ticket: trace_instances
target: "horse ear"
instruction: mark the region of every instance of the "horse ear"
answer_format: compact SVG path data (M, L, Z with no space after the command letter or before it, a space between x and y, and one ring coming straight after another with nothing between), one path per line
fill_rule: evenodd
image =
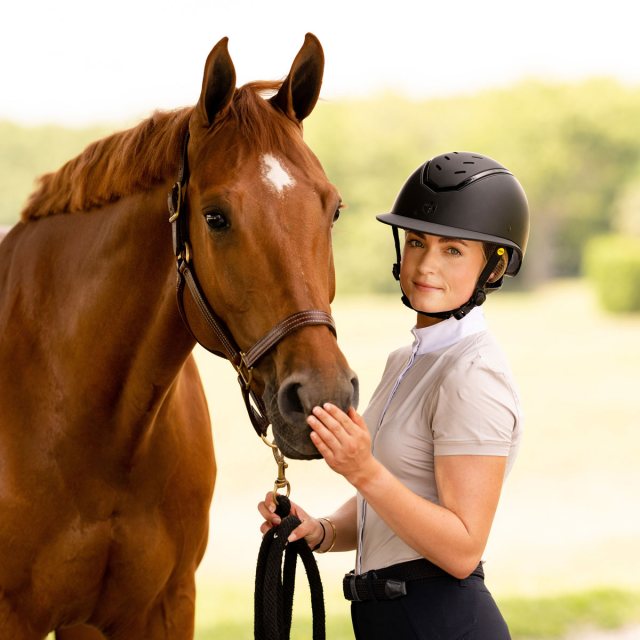
M280 109L291 119L300 122L311 113L318 99L322 82L324 66L324 56L322 47L318 39L312 33L307 33L303 45L294 60L289 74L283 82L277 94L270 99L271 103Z
M234 66L228 51L228 38L226 37L220 40L211 51L206 61L201 94L196 108L209 127L213 122L215 117L229 105L235 90L236 76Z

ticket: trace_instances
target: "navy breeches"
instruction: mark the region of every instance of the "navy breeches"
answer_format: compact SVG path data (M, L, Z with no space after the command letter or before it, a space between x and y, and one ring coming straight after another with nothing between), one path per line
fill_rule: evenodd
M428 578L407 582L405 596L390 600L369 600L351 603L351 615L356 640L510 640L509 630L492 596L485 586L483 578L474 575L462 580L447 576Z

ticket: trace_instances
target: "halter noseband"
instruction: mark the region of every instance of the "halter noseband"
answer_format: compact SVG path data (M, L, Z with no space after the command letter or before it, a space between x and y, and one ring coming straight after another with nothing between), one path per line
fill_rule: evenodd
M260 359L289 334L302 327L312 325L326 325L336 334L335 324L332 317L324 311L312 309L297 312L287 317L276 325L245 352L240 349L224 323L213 310L207 300L190 265L193 260L193 255L189 242L188 222L186 211L182 215L189 175L188 154L189 131L187 130L183 143L181 162L177 180L168 196L169 221L172 226L173 248L177 263L177 303L183 321L195 340L212 353L226 357L236 370L246 408L253 426L259 436L265 436L270 422L266 415L266 409L263 400L255 394L252 388L252 375L254 367ZM221 345L224 354L218 353L210 349L197 337L188 320L184 305L184 296L185 284L188 289L201 317Z

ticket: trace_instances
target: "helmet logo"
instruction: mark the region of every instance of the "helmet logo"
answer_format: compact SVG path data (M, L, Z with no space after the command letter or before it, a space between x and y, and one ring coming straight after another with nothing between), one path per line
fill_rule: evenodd
M432 216L435 212L437 207L437 203L432 201L428 202L423 204L423 210L426 217L428 217Z

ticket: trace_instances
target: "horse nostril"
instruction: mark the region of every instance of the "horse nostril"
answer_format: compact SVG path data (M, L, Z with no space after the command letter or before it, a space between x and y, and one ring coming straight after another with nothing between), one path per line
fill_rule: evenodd
M349 378L342 378L341 382L337 381L330 385L315 384L304 376L296 375L282 382L277 395L277 404L281 415L284 419L293 424L301 424L309 414L314 406L330 401L346 411L351 406L357 409L359 396L359 382L357 376L353 375Z
M304 414L305 412L299 393L299 389L301 388L301 384L296 382L291 382L282 386L278 394L278 406L281 414L288 417L297 414Z
M359 382L358 377L354 375L355 376L351 379L352 393L350 405L357 409L359 401Z

